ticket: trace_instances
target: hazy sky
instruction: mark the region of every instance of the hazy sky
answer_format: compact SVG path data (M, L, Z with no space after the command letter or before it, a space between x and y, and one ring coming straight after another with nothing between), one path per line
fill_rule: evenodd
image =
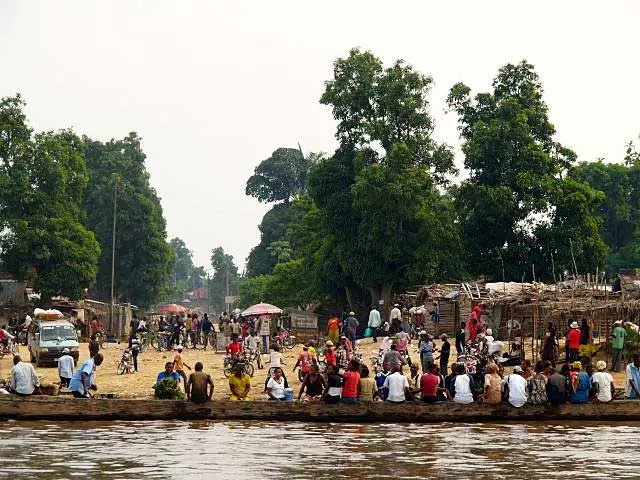
M63 1L1 0L0 5L0 97L21 92L28 103L27 114L37 131L71 127L81 134L108 141L136 130L142 136L152 183L161 197L170 237L181 236L194 253L195 263L208 265L211 248L221 245L234 256L241 269L249 250L260 241L257 226L268 207L244 195L244 184L256 165L278 147L302 145L304 152L334 150L334 123L328 109L318 103L325 81L331 77L333 60L355 46L371 50L387 63L401 57L436 80L431 98L437 138L459 148L455 115L444 113L447 90L457 81L465 81L475 92L488 88L500 65L525 59L534 64L545 86L545 97L560 141L576 150L580 160L606 159L620 162L626 141L637 138L640 128L639 61L640 2L632 1L371 1L160 1Z

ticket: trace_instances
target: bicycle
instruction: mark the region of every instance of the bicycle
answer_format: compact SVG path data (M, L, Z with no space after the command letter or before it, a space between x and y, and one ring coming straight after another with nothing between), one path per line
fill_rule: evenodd
M170 341L172 334L169 332L157 332L157 334L153 335L150 342L152 347L159 351L170 350Z
M132 355L128 348L124 352L119 364L117 368L117 375L121 375L125 373L131 373L132 362Z
M206 333L201 331L196 333L194 348L198 350L205 350L207 346L211 346L215 348L216 344L216 339L215 332L211 331Z
M248 375L253 378L254 370L253 364L249 362L248 358L244 355L240 357L233 357L228 355L224 357L223 364L223 371L224 375L228 378L234 371L237 364L241 364L243 367L243 372L248 374Z
M140 344L140 352L146 352L148 349L151 343L151 333L149 332L140 332L136 334L136 335L139 340Z
M283 348L292 349L294 348L296 344L295 340L295 336L290 335L289 331L282 329L281 332L276 335L275 339L276 343L282 351Z

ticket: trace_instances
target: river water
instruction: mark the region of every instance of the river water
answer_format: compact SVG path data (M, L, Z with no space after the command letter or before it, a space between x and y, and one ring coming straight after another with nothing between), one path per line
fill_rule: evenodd
M454 478L495 479L512 478L541 479L564 478L571 473L574 478L602 478L612 474L617 478L640 478L640 451L636 450L640 424L512 424L437 424L433 425L373 424L369 425L256 422L169 421L161 422L85 422L55 423L44 421L23 422L7 421L0 429L0 478L16 479L37 478L149 479L162 478L188 479L207 478L259 479L360 478Z

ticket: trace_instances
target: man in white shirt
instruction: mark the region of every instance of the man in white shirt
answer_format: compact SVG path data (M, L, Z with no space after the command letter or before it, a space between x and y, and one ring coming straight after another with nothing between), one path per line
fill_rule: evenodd
M507 376L504 383L507 387L509 392L508 399L508 403L514 407L519 408L526 404L527 400L527 380L522 375L524 370L519 366L515 366L512 374Z
M395 304L393 308L390 313L390 321L392 330L390 330L394 333L400 331L401 327L401 322L402 314L398 304Z
M596 367L598 371L592 375L592 382L597 392L596 397L598 401L604 403L609 402L612 400L615 389L613 378L610 373L606 372L606 362L601 360L597 362Z
M63 356L58 359L58 371L61 383L61 387L68 387L71 379L73 375L75 366L73 357L70 355L70 351L68 348L64 348L63 352Z
M14 368L11 371L11 386L14 392L23 396L32 395L36 389L40 387L39 379L33 366L29 363L22 362L20 356L17 355L13 357Z
M370 312L369 317L368 326L372 332L373 341L377 343L377 338L379 329L381 325L381 320L380 313L374 305Z
M409 383L406 377L402 373L400 368L393 368L391 374L387 376L382 387L388 389L388 393L385 401L392 403L401 403L405 402L407 398L414 401L414 397L410 389Z

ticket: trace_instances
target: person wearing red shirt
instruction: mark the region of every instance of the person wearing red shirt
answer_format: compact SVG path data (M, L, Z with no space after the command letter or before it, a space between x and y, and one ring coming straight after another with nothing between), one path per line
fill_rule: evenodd
M440 377L435 372L440 368L437 366L432 364L431 370L427 373L422 375L420 379L420 383L421 401L428 403L433 403L438 401L438 386L440 382Z
M242 352L242 345L238 342L237 338L234 337L233 341L227 346L227 353L235 357L237 357L240 352L241 350Z
M334 350L333 349L333 343L330 339L325 343L326 347L324 351L324 355L327 366L328 365L336 366L336 355Z
M343 387L341 401L342 403L351 404L355 404L358 399L358 387L360 379L360 375L359 370L360 366L358 361L353 360L349 363L349 367L343 377Z
M568 362L575 362L578 358L578 351L580 344L581 332L578 323L574 321L570 326L570 329L566 337L566 358Z
M298 358L296 363L293 368L293 372L298 366L300 367L299 376L300 381L304 380L304 376L310 372L310 366L316 363L316 358L313 354L308 351L308 346L304 345L303 348L303 352L301 352Z

